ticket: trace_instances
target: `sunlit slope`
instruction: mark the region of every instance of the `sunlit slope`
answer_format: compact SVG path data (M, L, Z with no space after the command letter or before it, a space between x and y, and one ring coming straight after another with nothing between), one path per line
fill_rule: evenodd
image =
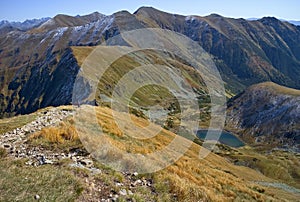
M230 163L225 159L212 153L203 159L198 158L201 147L193 142L191 146L188 150L178 161L155 174L158 180L165 181L169 181L172 191L179 194L179 197L183 200L188 200L192 201L203 197L213 201L249 200L258 200L265 201L265 200L279 197L266 188L261 188L252 181L270 181L270 179L251 169L241 166L236 166ZM116 160L122 159L125 153L138 153L145 155L162 149L168 145L175 138L182 138L182 144L189 140L177 136L171 132L163 129L154 137L142 141L133 137L137 136L136 131L132 125L132 121L137 127L145 127L150 123L144 119L131 115L131 120L121 112L115 112L108 108L97 107L90 111L91 106L82 106L82 110L86 110L86 116L80 116L80 120L87 125L94 110L96 110L96 116L99 123L104 132L104 136L108 139L110 143L119 149L124 152L117 152L111 151L108 158L116 158ZM89 143L88 145L101 150L100 138L103 139L103 137L86 134L82 136L84 144ZM115 122L116 119L123 124L127 126L125 132L119 129ZM124 160L129 170L136 163ZM94 154L97 159L97 151ZM148 167L153 165L144 165Z

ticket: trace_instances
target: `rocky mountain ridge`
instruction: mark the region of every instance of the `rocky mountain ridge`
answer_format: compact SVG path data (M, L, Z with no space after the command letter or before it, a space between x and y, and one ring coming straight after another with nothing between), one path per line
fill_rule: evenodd
M2 30L6 30L6 32L11 31L18 31L16 30L22 31L26 31L28 30L39 26L51 18L47 17L45 18L35 19L27 20L23 21L25 22L12 22L5 20L0 21L0 29Z
M300 74L300 28L291 24L272 18L265 18L255 21L249 21L242 19L235 19L227 18L214 14L206 17L192 16L184 16L166 13L149 7L142 7L133 14L126 11L121 11L109 16L96 13L90 15L73 17L64 15L59 15L30 30L25 31L7 31L0 29L0 56L0 108L1 116L9 116L22 113L29 113L41 108L51 105L56 106L71 103L72 85L80 67L70 47L75 46L95 46L107 39L117 35L121 32L143 28L160 28L172 30L183 34L198 42L207 52L211 54L221 74L227 89L234 93L239 92L251 84L269 80L283 85L300 88L299 78Z

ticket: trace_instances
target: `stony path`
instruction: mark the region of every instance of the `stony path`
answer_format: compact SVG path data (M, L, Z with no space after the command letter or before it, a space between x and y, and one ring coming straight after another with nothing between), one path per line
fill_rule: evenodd
M0 136L0 143L8 152L9 156L12 156L16 158L25 158L29 159L27 164L36 166L46 164L51 164L55 162L64 158L70 158L76 163L80 162L85 165L91 164L91 160L87 159L83 159L83 156L78 155L78 151L74 151L70 153L55 153L52 151L48 151L40 147L29 147L28 143L26 145L27 137L31 134L41 130L42 128L56 125L64 119L69 116L73 115L73 111L54 108L37 114L37 118L33 121L21 127L5 133Z
M62 152L58 153L39 147L33 147L26 143L27 139L29 135L39 131L45 127L54 126L68 117L73 115L73 111L56 108L55 108L37 113L37 118L33 121L21 127L0 135L0 147L4 147L7 151L9 156L18 159L26 158L27 160L26 165L31 166L41 166L47 164L54 164L63 159L71 159L70 167L74 167L88 170L92 175L96 174L100 174L104 171L94 167L92 158L88 154L83 155L81 151L74 151L67 153ZM113 182L115 189L90 177L85 178L84 182L87 188L78 200L79 201L99 201L108 202L117 201L120 196L127 197L127 201L136 201L131 197L139 187L144 187L154 193L153 183L152 179L139 178L137 173L128 173L122 172L124 180L123 182ZM43 196L37 196L38 198Z

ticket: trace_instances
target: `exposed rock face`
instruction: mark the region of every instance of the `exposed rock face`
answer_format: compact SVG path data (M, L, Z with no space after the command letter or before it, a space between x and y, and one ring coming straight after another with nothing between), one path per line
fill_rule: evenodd
M265 83L259 84L250 87L238 96L229 102L227 124L229 127L238 128L234 131L243 136L241 137L249 142L260 144L273 144L282 148L290 149L295 151L299 151L300 147L300 91L288 88L269 82Z
M273 81L280 84L300 89L300 28L286 22L282 22L274 18L265 18L254 21L227 18L214 14L206 17L174 15L162 12L152 8L142 7L133 14L124 11L118 12L110 16L95 13L85 16L73 16L59 15L36 26L23 30L5 26L0 29L0 117L23 113L29 113L43 107L51 105L55 106L70 103L74 80L80 68L70 48L72 46L92 46L97 45L107 39L124 31L150 27L168 29L181 33L198 42L208 52L212 55L219 69L228 89L234 92L238 92L252 84L264 81ZM127 45L123 41L121 45Z

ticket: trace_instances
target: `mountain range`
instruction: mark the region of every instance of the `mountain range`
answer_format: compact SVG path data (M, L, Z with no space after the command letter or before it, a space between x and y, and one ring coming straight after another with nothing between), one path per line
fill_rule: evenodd
M205 17L176 15L163 12L150 7L142 7L132 14L126 11L122 11L106 16L96 12L85 16L76 16L58 15L50 19L46 19L35 22L23 29L4 27L0 28L0 70L1 74L0 107L1 116L8 116L23 113L28 113L47 106L56 106L70 103L73 83L80 67L71 47L78 46L94 46L113 36L117 36L120 32L142 28L162 28L181 33L199 43L213 58L221 74L228 92L233 95L240 92L252 84L267 81L272 81L278 84L300 89L300 27L269 17L264 18L254 21L228 18L213 14Z
M0 201L26 200L75 201L190 201L297 201L300 193L300 171L299 167L300 135L300 26L271 17L250 20L229 18L214 14L205 17L170 14L151 7L141 7L135 12L120 11L110 15L104 15L97 12L83 16L71 16L60 14L54 17L22 22L0 21L0 178L4 181L0 185ZM200 112L199 128L208 128L211 122L213 105L206 79L214 81L214 77L198 71L193 62L170 51L149 49L134 51L120 57L107 68L95 64L109 61L112 54L121 49L126 50L135 44L120 33L139 30L145 28L157 28L179 33L180 38L172 36L159 42L174 41L178 44L183 44L184 36L203 48L219 70L224 83L227 102L225 132L242 141L243 147L233 148L218 142L206 158L199 159L199 151L210 145L197 138L190 140L189 130L179 130L191 126L181 124L186 116L194 118L198 121ZM175 82L180 96L193 100L190 92L185 91L185 80L189 84L198 102L197 110L189 105L180 106L180 100L169 89L156 85L146 85L136 90L133 95L123 95L124 99L129 101L129 114L113 106L119 100L114 100L113 93L131 89L132 85L118 86L118 82L138 67L150 64L181 73L183 80L165 78L162 70L155 71L160 79L170 85ZM170 165L157 172L145 174L138 173L145 167L152 168L156 166L144 158L162 150L177 139L182 143L168 149L166 160L178 153L181 145L190 144L190 148ZM104 71L97 83L95 97L89 97L93 89L82 77L75 78L85 72L86 58L92 59L92 66ZM86 98L84 103L72 103L74 83L79 80L84 86L76 93ZM141 78L128 77L132 80L145 80L149 77L148 69L143 69ZM110 167L119 166L119 160L125 160L123 172L115 171ZM149 131L153 133L154 128L160 131L156 136L144 139ZM107 138L114 147L110 151L102 141ZM106 158L110 166L104 165L95 159ZM147 127L146 133L135 130L136 126ZM100 126L103 130L103 140L95 130ZM92 51L104 52L106 57L100 58ZM128 158L127 154L137 154L137 158ZM150 157L162 162L160 155ZM88 73L98 79L96 71ZM178 46L179 51L184 52L184 47ZM118 40L108 40L118 35ZM143 167L135 166L144 161Z

